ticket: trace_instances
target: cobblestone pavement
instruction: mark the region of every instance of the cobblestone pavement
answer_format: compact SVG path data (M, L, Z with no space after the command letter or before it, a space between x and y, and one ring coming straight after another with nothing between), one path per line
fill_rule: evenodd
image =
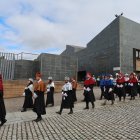
M97 100L95 109L91 109L91 105L89 110L83 110L85 103L79 103L75 104L74 114L68 115L69 110L64 110L61 116L54 113L59 110L59 106L52 107L46 108L47 114L43 116L43 120L37 123L33 121L36 117L32 111L28 111L24 113L18 112L8 113L7 116L8 122L4 126L0 128L0 139L3 140L140 140L140 100L138 97L135 101L131 101L127 99L126 102L120 102L116 101L114 105L110 105L110 102L105 106L100 106L103 101Z

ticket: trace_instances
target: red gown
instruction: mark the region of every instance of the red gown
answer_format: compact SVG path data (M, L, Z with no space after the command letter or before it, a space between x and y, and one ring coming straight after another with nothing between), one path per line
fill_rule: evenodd
M85 79L84 86L84 91L85 101L88 102L94 102L95 101L95 97L93 91L93 87L96 82L95 81L92 77L90 78L86 80Z
M0 73L0 121L3 121L4 120L6 115L6 111L4 102L3 97L3 86L2 77Z

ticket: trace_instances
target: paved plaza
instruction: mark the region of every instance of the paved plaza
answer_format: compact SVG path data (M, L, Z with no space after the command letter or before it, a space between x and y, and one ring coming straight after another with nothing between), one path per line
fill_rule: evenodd
M74 114L68 115L69 110L64 110L61 116L56 114L55 112L58 111L60 106L56 105L55 107L50 107L46 108L46 115L43 116L43 120L37 123L33 121L36 117L35 113L30 110L26 112L22 113L20 111L14 112L16 111L11 111L7 113L7 122L4 126L0 128L0 139L3 140L140 140L140 98L137 97L136 100L132 101L128 100L129 98L128 96L126 102L119 102L117 98L114 105L110 105L109 101L105 107L100 104L104 101L98 100L97 99L95 109L91 109L91 104L89 110L82 110L85 106L85 102L79 102L75 104Z

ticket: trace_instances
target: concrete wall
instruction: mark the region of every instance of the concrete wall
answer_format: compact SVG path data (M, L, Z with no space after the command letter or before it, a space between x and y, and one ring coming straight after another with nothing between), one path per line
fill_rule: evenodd
M77 52L79 68L79 71L81 71L85 70L95 74L95 75L99 75L103 73L113 73L113 67L118 67L120 66L119 45L119 19L117 18L109 25L92 40L87 44L87 48L84 49L78 52Z
M76 52L78 52L84 49L84 47L71 45L66 45L66 49L60 54L63 55L74 56L72 55L76 56Z
M38 58L39 63L40 67L40 70L43 76L43 79L47 80L46 79L50 76L52 76L54 80L59 81L60 81L64 80L64 77L67 76L71 77L76 76L77 72L77 59L73 56L57 55L42 53L44 54L41 54Z
M34 65L33 61L29 60L16 60L15 63L14 78L15 79L25 79L34 77L34 72L33 74L34 69L33 71L34 67L33 63Z
M139 24L124 17L121 17L119 18L120 22L120 45L121 51L120 49L121 57L121 69L123 73L129 73L133 72L134 69L132 68L134 67L133 64L133 48L135 48L140 49L140 24Z
M72 56L59 55L49 54L44 53L40 55L39 56L39 57L33 61L27 60L16 60L15 63L14 79L27 79L31 77L31 78L35 78L36 71L37 72L41 72L42 74L42 79L46 80L50 76L52 76L54 80L60 81L64 80L65 75L66 76L70 76L71 77L76 76L77 72L77 61L76 57Z

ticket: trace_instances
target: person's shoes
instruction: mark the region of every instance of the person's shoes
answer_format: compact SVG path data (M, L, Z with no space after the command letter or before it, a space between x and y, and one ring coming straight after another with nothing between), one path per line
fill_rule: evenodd
M38 118L35 120L33 121L38 122L42 120L42 117Z
M92 108L94 109L95 108L95 104L93 102Z
M67 114L73 114L73 111L71 111Z
M89 109L89 107L85 107L84 110Z
M5 119L1 122L0 127L4 125L4 122L5 124L7 120Z
M112 101L111 105L115 104L114 103L114 101Z
M59 111L55 113L57 113L57 114L61 115L61 112Z
M20 111L22 112L26 112L26 109L24 108Z

